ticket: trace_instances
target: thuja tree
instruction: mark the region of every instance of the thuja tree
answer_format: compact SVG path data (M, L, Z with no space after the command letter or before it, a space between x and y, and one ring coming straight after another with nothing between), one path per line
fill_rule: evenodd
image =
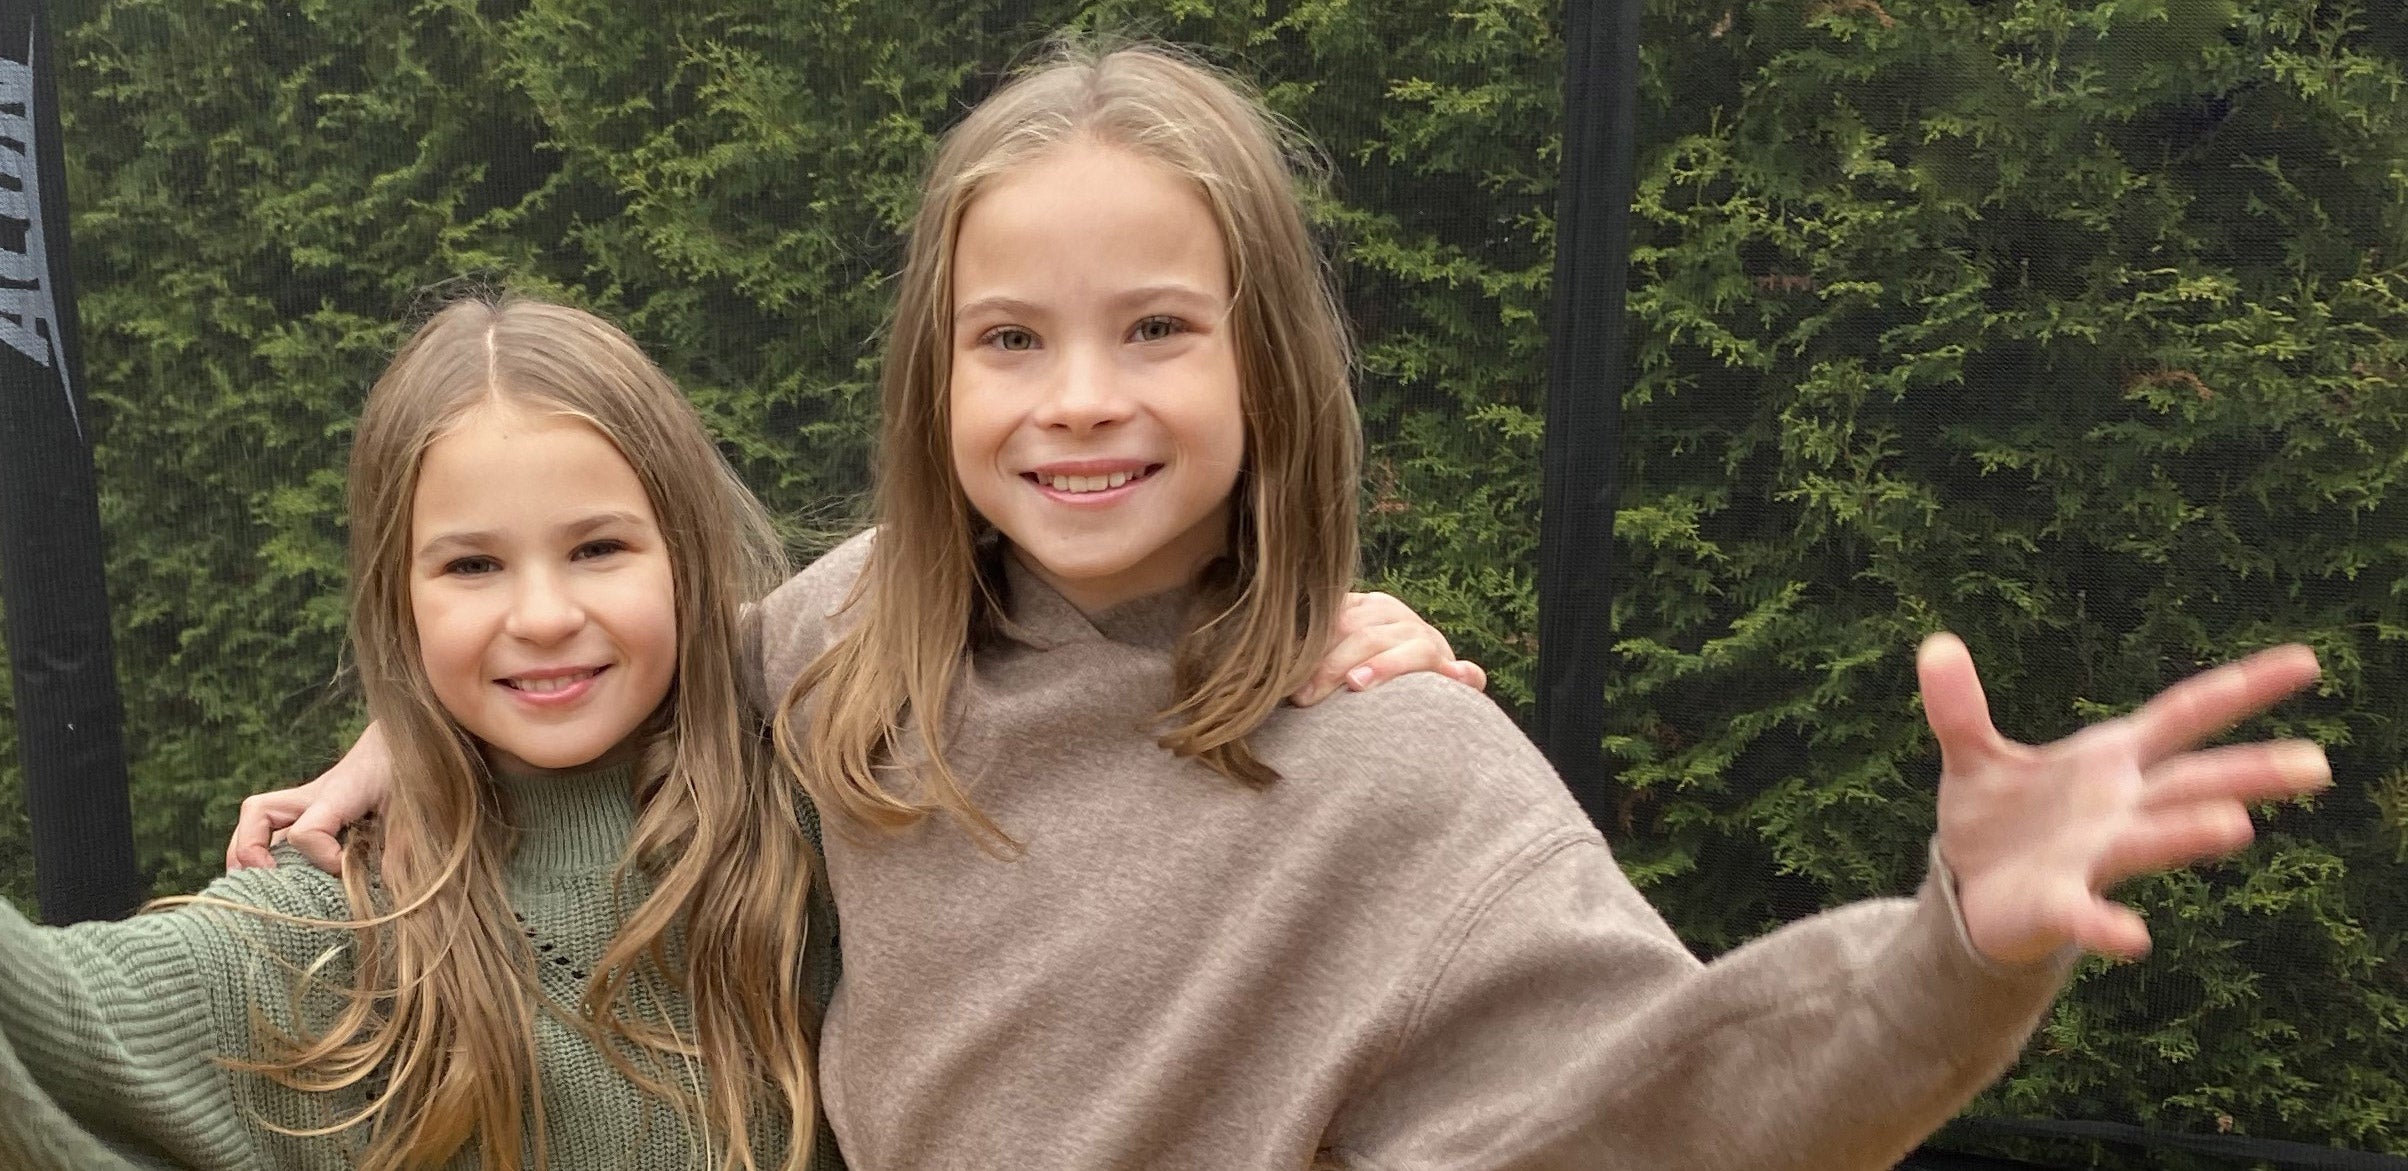
M1943 626L1968 636L2010 733L2039 739L2120 709L2201 664L2287 637L2318 644L2333 683L2268 727L2332 744L2343 783L2317 805L2276 812L2264 842L2238 864L2134 887L2160 942L2146 966L2086 969L2023 1065L1981 1109L2402 1148L2408 1071L2381 1035L2402 1021L2402 746L2381 697L2400 683L2398 505L2387 502L2401 451L2404 121L2391 113L2408 47L2395 20L2345 4L1735 2L1650 8L1622 511L1611 566L1620 639L1609 709L1617 852L1689 941L1708 954L1824 904L1910 889L1921 871L1935 767L1907 670L1916 638ZM1208 47L1323 146L1331 179L1312 196L1358 330L1368 428L1367 573L1424 608L1492 669L1500 699L1527 701L1561 54L1556 4L1535 1L1246 3L704 4L86 0L63 39L77 229L142 842L166 890L207 876L240 794L293 780L330 755L357 716L340 682L340 456L359 397L411 312L463 276L576 299L622 320L694 395L753 485L808 532L857 514L886 275L932 138L1049 28L1137 26Z
M1608 750L1620 767L1623 856L1692 941L1719 948L1804 907L1901 887L1921 868L1935 765L1912 698L1911 655L1919 635L1950 627L1970 641L2004 730L2039 739L2122 709L2200 666L2284 639L2319 647L2328 685L2250 732L2310 735L2332 747L2341 784L2314 804L2270 812L2260 844L2232 864L2131 886L2156 935L2156 956L2129 969L2091 965L1987 1109L2408 1150L2408 1056L2390 1039L2408 1008L2401 760L2403 470L2408 462L2408 120L2399 117L2408 28L2374 5L2278 3L1834 3L1661 6L1646 59L1660 132L1645 144L1632 308L1639 322L1618 545L1620 657Z

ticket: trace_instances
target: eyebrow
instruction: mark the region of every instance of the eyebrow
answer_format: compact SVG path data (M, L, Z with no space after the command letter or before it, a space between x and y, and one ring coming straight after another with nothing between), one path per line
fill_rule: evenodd
M496 541L498 534L491 530L457 530L436 535L419 546L416 556L421 559L433 558L451 550L474 550L488 547ZM580 539L596 531L617 525L648 529L647 522L639 515L623 510L607 510L586 516L561 527L561 533L572 540Z
M956 320L982 314L993 313L1015 318L1034 316L1037 308L1030 302L1006 296L988 296L956 306L954 310Z
M1114 295L1109 302L1116 308L1163 299L1181 300L1216 305L1224 300L1194 286L1183 283L1163 283L1134 288ZM958 320L986 313L997 313L1010 317L1030 317L1040 315L1039 307L1032 302L1005 295L991 295L957 305L953 314Z

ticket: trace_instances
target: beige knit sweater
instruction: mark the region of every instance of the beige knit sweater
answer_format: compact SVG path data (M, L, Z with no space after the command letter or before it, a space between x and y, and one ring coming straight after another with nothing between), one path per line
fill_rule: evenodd
M1285 779L1257 791L1163 752L1146 729L1165 698L1183 598L1151 598L1088 618L1020 568L1007 572L1012 637L980 655L955 701L961 726L952 750L980 805L1026 847L1017 860L996 860L946 819L889 834L830 826L826 856L846 935L846 973L826 1024L822 1091L849 1163L858 1168L1302 1168L1317 1157L1360 1168L1879 1168L1891 1164L2008 1065L2062 980L2063 967L2000 971L1968 949L1943 881L1927 882L1919 899L1857 903L1793 925L1707 965L1696 960L1631 885L1541 755L1491 701L1427 674L1274 716L1252 743ZM850 541L765 603L756 685L775 695L817 654L870 546Z

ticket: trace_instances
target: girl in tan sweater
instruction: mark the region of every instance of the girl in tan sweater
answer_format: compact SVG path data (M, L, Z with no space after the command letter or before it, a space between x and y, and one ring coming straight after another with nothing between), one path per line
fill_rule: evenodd
M1005 86L948 135L931 170L901 276L885 375L879 527L771 597L762 626L764 683L784 691L780 749L832 825L827 854L848 948L821 1060L825 1101L850 1162L862 1168L1051 1167L1724 1168L1887 1166L2009 1063L2079 948L2137 956L2146 930L2100 891L2133 873L2225 854L2251 835L2244 804L2324 784L2322 755L2307 743L2186 751L2311 680L2313 656L2285 647L2181 683L2139 711L2038 749L1999 737L1962 644L1935 636L1918 660L1944 762L1933 876L1918 899L1857 904L1818 916L1701 966L1638 895L1543 760L1491 702L1430 674L1304 710L1280 702L1306 671L1355 566L1359 449L1344 332L1274 119L1229 81L1176 54L1144 48L1064 55Z
M1492 703L1433 674L1304 709L1282 702L1309 674L1355 567L1359 442L1342 321L1305 228L1283 133L1240 87L1179 55L1143 47L1063 56L1006 85L946 137L913 228L885 372L879 524L772 595L759 615L755 683L780 703L779 749L832 827L825 848L847 959L820 1053L824 1101L851 1164L862 1167L1876 1168L1893 1162L2009 1063L2080 948L2137 956L2146 930L2100 892L2125 876L2225 854L2250 836L2244 805L2325 784L2322 753L2298 743L2191 749L2310 681L2313 656L2284 647L2181 683L2135 713L2039 748L1997 734L1963 645L1938 635L1919 654L1925 701L1944 756L1933 870L1918 897L1842 907L1700 965L1639 896L1539 755Z

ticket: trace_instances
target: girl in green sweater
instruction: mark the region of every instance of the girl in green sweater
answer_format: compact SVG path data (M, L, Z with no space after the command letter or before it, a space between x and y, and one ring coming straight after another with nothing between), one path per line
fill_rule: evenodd
M623 333L587 313L531 301L470 301L439 311L399 352L369 395L352 449L348 486L352 645L365 698L398 767L381 822L350 839L343 879L300 865L244 872L124 922L45 930L0 907L0 1166L87 1169L162 1162L204 1169L484 1166L802 1169L813 1154L812 1004L805 965L813 860L791 785L766 783L758 724L742 710L735 673L742 605L781 578L779 543L754 499L736 483L686 400Z

